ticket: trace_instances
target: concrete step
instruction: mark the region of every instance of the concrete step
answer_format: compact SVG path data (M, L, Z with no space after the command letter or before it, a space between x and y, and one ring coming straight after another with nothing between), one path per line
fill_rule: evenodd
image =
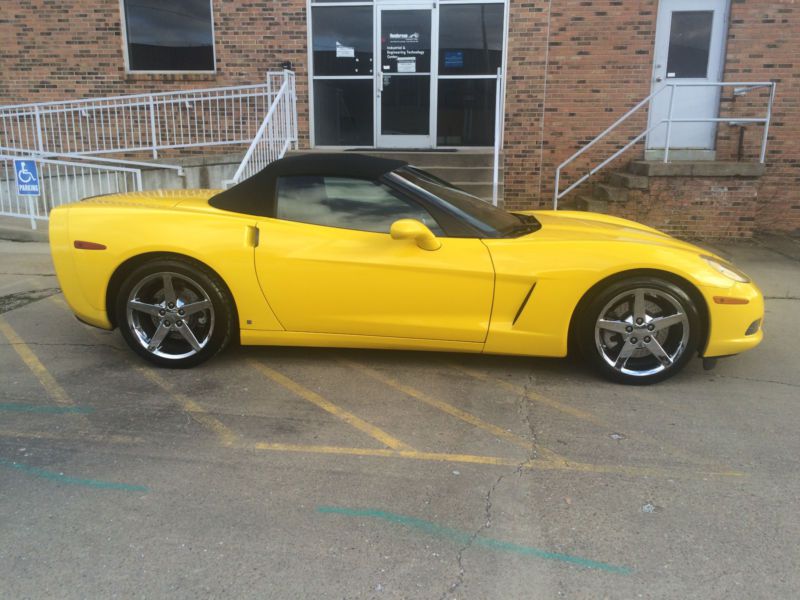
M370 151L364 151L365 154L406 161L410 164L425 169L436 167L458 167L462 168L477 167L491 168L493 163L493 152L476 151L436 152Z
M493 178L493 169L490 167L462 167L440 166L431 166L423 168L424 170L449 182L462 182L491 183ZM502 184L503 178L503 170L499 169L499 180Z
M622 187L618 187L613 185L600 183L593 186L592 196L597 199L612 202L627 202L629 189Z
M649 178L644 175L638 175L626 172L611 172L608 178L608 183L613 186L631 189L649 189Z
M713 161L674 161L666 163L662 161L643 161L632 161L628 167L628 171L633 174L651 177L758 177L764 174L765 165L757 162Z
M346 151L345 153L356 153L393 159L402 160L426 170L431 167L458 167L462 168L479 167L491 168L493 164L493 152L489 150L482 150L434 151L373 150L369 149ZM343 152L339 150L327 150L323 148L293 151L287 154L293 154L315 152Z
M608 206L609 204L607 200L598 199L591 196L579 196L575 201L575 210L600 213L608 213Z
M492 186L491 182L487 183L465 182L450 182L457 187L473 195L485 200L491 201L492 197ZM498 185L498 196L502 198L504 189L502 185Z

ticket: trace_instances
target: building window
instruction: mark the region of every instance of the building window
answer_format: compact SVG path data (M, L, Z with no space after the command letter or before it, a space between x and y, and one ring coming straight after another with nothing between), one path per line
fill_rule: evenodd
M369 6L313 6L312 11L312 35L315 141L317 145L346 146L369 146L373 145L374 116L373 87L373 8Z
M438 92L437 144L441 146L491 146L494 142L496 90L496 79L450 79L440 78Z
M439 74L444 75L495 75L502 62L504 5L500 4L458 4L454 5L441 5L440 12L439 41Z
M355 79L315 79L314 84L314 106L315 140L318 145L347 146L371 146L373 142L373 84L371 78L367 80Z
M122 0L126 47L129 71L214 71L214 48L211 0Z

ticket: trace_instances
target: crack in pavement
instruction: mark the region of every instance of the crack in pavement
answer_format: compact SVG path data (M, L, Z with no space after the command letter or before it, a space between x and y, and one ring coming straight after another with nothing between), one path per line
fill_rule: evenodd
M492 510L493 506L492 499L493 495L500 484L507 476L514 475L521 476L525 466L537 457L536 444L536 434L530 416L532 403L528 397L529 388L533 385L533 373L528 373L528 380L523 387L523 391L518 397L519 402L518 410L529 429L531 444L528 456L521 462L511 472L502 474L498 477L486 493L484 501L484 523L475 530L465 544L457 551L456 558L458 569L458 574L456 578L442 595L439 600L446 600L464 584L465 571L463 560L464 553L472 546L477 538L492 525Z
M720 374L716 377L734 379L748 381L756 383L770 383L800 388L800 384L793 383L775 380L765 379L760 378L739 376L731 375Z
M0 296L0 315L25 306L29 304L56 294L61 292L60 288L47 288L14 293L3 296Z

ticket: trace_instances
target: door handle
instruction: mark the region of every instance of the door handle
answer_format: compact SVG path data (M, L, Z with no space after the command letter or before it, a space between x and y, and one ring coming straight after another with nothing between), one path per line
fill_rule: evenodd
M655 80L657 82L661 82L663 81L663 77L661 76L657 76Z
M245 233L245 244L254 248L258 247L259 243L260 234L259 230L257 226L246 226Z

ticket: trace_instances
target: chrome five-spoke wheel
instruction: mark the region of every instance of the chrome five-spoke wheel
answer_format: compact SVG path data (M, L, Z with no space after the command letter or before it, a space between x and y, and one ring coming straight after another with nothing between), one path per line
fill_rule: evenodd
M143 279L131 290L127 303L127 325L143 348L154 355L167 359L180 359L189 357L200 351L208 344L214 329L214 307L206 291L189 277L176 273L166 272L153 274Z
M649 376L669 368L685 352L689 334L689 321L679 301L670 294L656 289L638 288L629 292L622 292L605 305L595 327L595 344L603 359L618 372L633 376Z
M236 321L233 302L227 288L218 276L203 266L187 259L155 259L133 270L121 285L116 301L116 320L126 341L133 350L151 362L166 367L190 367L206 360L223 348L235 334Z
M670 376L684 365L698 346L700 322L695 304L685 289L670 281L648 277L636 277L610 284L595 295L584 313L579 341L583 354L611 379L628 383L652 383Z

